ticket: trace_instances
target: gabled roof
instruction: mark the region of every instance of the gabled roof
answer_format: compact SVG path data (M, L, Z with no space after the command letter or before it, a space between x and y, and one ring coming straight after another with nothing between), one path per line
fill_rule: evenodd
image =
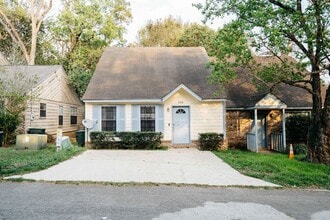
M0 79L8 79L12 78L17 77L17 74L21 74L24 75L26 81L30 79L36 82L36 84L39 84L53 74L62 69L62 65L47 65L43 66L33 65L34 66L28 65L12 65L8 66L0 66Z
M278 99L287 105L288 108L294 108L301 109L299 108L308 109L312 107L312 98L311 94L304 89L282 83L278 85L271 91L261 91L257 90L256 86L248 70L243 68L237 68L237 77L233 81L226 85L227 100L227 108L247 108L255 106L263 97L270 93Z
M128 48L107 48L100 59L95 72L84 95L83 100L125 100L154 99L161 100L181 85L182 85L194 94L202 99L220 99L225 97L216 86L210 85L206 78L210 73L210 69L206 68L206 64L209 62L209 58L204 48L198 47L135 47Z

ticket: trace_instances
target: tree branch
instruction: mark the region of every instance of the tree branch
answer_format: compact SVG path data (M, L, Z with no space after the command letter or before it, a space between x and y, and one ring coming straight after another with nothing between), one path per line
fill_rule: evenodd
M276 0L269 0L269 2L287 11L291 12L295 12L295 9L287 5L285 5L280 2Z
M5 21L2 21L1 19L1 24L2 24L6 31L11 37L14 43L15 41L19 46L20 47L24 57L25 57L27 63L29 59L29 55L25 46L23 42L16 29L4 12L0 9L0 16L2 16Z

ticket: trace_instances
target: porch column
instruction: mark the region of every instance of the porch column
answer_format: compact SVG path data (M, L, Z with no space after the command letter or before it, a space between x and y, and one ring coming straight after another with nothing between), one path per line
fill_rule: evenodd
M257 112L257 108L254 109L254 113L255 129L255 139L256 153L258 153L258 123L257 119L258 121Z
M285 124L286 120L285 114L285 110L283 107L282 112L282 122L283 138L283 145L284 149L283 150L287 149L286 148L286 128Z

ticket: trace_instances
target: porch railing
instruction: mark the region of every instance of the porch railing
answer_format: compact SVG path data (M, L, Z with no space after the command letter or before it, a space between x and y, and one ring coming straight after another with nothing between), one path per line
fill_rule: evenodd
M247 134L247 149L254 152L258 152L258 150L256 144L256 137L255 133L249 132Z
M281 133L272 133L270 136L270 142L271 142L270 146L271 150L273 150L279 152L285 152L286 150L283 143L283 134Z

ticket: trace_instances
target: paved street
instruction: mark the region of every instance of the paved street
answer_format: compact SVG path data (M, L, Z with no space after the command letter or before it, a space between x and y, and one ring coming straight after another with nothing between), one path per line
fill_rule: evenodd
M28 183L0 182L0 219L109 219L113 220L140 219L257 219L279 219L297 219L307 220L314 216L313 220L330 219L330 191L317 191L286 189L278 189L274 190L266 189L233 188L211 187L143 186L121 186L87 185L57 184L36 182Z

